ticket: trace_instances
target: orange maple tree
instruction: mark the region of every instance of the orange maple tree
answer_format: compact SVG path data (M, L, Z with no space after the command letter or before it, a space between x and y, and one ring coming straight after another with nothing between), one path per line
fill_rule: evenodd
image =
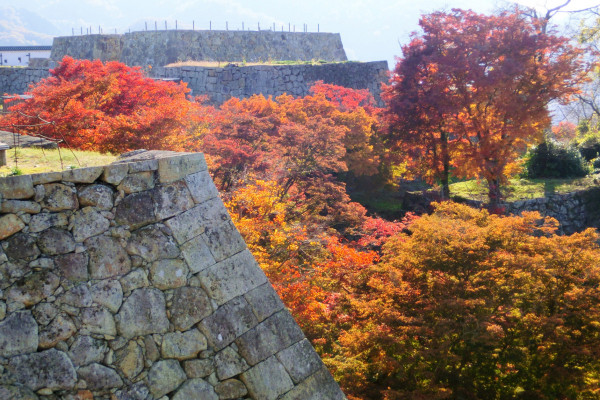
M81 60L76 60L67 56L51 71L51 76L34 85L28 93L33 97L9 108L10 113L3 117L0 123L6 128L12 128L21 133L41 134L45 136L66 141L71 147L104 152L122 152L138 148L157 149L167 149L181 140L177 137L186 135L194 116L195 104L187 100L186 95L189 91L185 85L146 78L139 67L129 67L122 63ZM30 117L37 117L52 123L36 126Z

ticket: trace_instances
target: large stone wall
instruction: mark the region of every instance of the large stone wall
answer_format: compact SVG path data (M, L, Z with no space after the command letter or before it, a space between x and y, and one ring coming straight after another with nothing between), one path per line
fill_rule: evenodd
M0 399L97 399L128 400L157 399L198 399L215 400L238 399L343 399L343 394L274 291L234 227L210 177L202 154L187 154L160 158L156 152L147 152L117 164L0 179Z
M192 89L194 95L208 94L210 103L220 104L232 97L245 98L257 94L277 96L286 93L296 97L307 96L310 88L315 81L321 80L328 83L356 89L369 89L378 103L382 104L380 95L382 82L387 82L388 76L388 68L387 61L363 63L354 62L313 65L302 64L286 65L244 66L229 65L222 68L198 67L159 67L150 69L150 75L154 77L179 79L188 83L188 87Z
M22 94L28 90L30 84L39 82L40 80L49 76L49 70L46 68L32 68L10 67L0 68L0 95L6 94Z
M182 61L244 61L252 62L274 60L304 60L346 61L346 57L339 33L305 33L262 31L214 31L164 30L134 32L121 35L96 35L61 37L54 38L51 56L52 60L60 60L66 55L81 59L99 59L103 61L121 61L128 65L151 66L161 66Z
M242 98L261 93L267 96L271 95L276 96L286 93L296 96L304 96L308 94L311 85L318 80L350 88L370 90L377 102L381 105L381 83L387 81L388 66L386 61L364 63L354 62L341 63L282 65L244 66L229 65L222 68L210 67L154 67L148 73L155 78L170 78L185 81L192 90L194 95L208 95L210 104L221 104L232 96ZM18 68L0 68L0 92L23 94L31 83L36 82L49 75L48 69Z

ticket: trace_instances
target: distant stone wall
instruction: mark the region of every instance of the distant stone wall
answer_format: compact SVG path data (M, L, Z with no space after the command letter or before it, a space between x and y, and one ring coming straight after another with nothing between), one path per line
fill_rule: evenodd
M28 88L30 84L39 82L40 80L49 76L49 72L48 68L35 68L5 67L0 69L0 96L6 93L11 94L23 94Z
M381 82L387 82L388 65L386 61L362 63L355 62L308 65L303 64L291 65L240 66L230 65L223 68L197 67L155 67L150 70L150 75L154 77L179 79L188 83L188 87L192 89L194 95L208 94L210 103L220 104L232 97L245 98L257 94L277 96L287 93L296 97L307 96L310 88L315 81L321 80L327 83L358 89L369 89L378 103L381 104Z
M318 80L350 88L370 90L378 103L383 104L380 97L382 82L387 82L388 65L386 61L362 63L358 62L331 63L312 65L307 64L287 65L241 66L229 65L223 68L209 67L157 67L150 69L149 74L156 78L172 78L187 82L194 95L207 95L211 104L220 104L232 97L243 98L258 94L278 96L284 93L299 97L307 95L312 84ZM36 82L49 74L47 69L17 68L0 68L0 92L24 94L31 82Z
M208 173L202 154L188 154L164 157L163 152L147 152L119 164L0 179L0 399L111 399L115 400L184 399L224 400L229 399L344 399L343 394L271 286L235 228Z
M148 66L161 66L182 61L244 61L253 62L273 60L304 60L346 61L346 57L339 33L309 33L258 31L203 31L173 30L171 31L145 31L128 33L121 35L95 35L60 37L54 39L51 55L51 59L60 60L66 55L80 59L99 59L103 61L121 61L128 65Z

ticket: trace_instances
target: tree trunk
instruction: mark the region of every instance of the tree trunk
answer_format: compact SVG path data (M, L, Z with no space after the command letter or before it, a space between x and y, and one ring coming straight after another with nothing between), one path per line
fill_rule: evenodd
M442 131L440 136L441 144L441 154L443 169L441 178L442 194L442 199L447 200L450 198L449 181L449 166L450 158L448 150L448 138L446 132Z
M497 208L500 203L502 199L502 195L500 189L500 184L498 179L487 179L488 187L488 193L489 207L493 210Z

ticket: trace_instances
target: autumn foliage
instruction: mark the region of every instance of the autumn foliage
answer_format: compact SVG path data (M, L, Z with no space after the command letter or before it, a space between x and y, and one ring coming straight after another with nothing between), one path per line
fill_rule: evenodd
M185 98L189 91L184 84L160 81L145 77L139 68L129 67L121 63L83 60L76 60L67 56L51 71L51 76L32 87L30 93L33 97L10 108L11 113L4 117L0 122L4 129L13 129L19 132L37 134L64 141L73 148L106 152L122 152L138 148L157 149L166 149L181 136L185 134L194 116L195 104ZM43 121L52 122L44 125Z

